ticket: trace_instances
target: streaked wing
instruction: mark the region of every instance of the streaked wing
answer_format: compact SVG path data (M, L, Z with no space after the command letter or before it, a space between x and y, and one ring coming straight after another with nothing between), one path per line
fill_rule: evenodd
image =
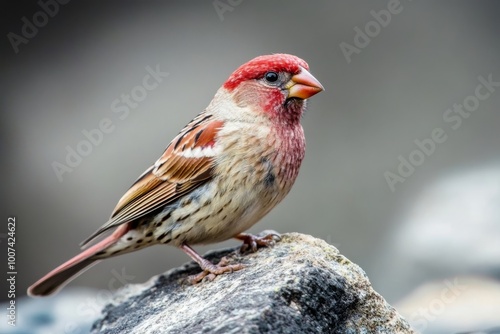
M177 199L203 184L211 178L216 150L216 135L224 123L213 119L212 115L201 113L186 126L171 142L156 163L143 173L129 189L119 201L112 214L110 220L81 244L83 246L106 230L136 219L173 202Z

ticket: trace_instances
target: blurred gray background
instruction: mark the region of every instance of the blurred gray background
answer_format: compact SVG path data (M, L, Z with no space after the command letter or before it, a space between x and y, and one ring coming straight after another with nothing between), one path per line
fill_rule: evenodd
M34 2L4 3L1 22L3 35L0 86L2 168L4 179L1 219L17 216L18 293L23 293L29 284L79 252L78 244L106 221L118 200L141 172L154 162L177 132L209 103L215 92L236 67L257 55L281 52L294 54L308 61L313 74L327 90L311 99L303 124L307 140L306 158L294 188L284 202L252 229L308 233L332 244L366 271L376 289L391 302L397 302L425 281L467 274L499 277L500 119L500 86L486 99L455 129L443 118L447 110L475 93L480 76L500 82L500 3L493 1L401 1L383 27L375 18L392 1L272 1L218 1L185 2L147 1L72 1L59 7L58 12L41 24L36 35L13 48L7 33L22 35L23 17L31 21L42 8ZM70 284L106 289L115 272L125 271L136 284L189 260L179 249L157 246L102 262ZM413 141L428 139L435 128L442 128L447 137L402 183L396 183L392 192L383 173L398 173L399 155L407 159L418 147ZM95 129L107 117L114 127L71 172L64 173L59 180L52 166L54 160L66 165L67 146L75 149L86 138L82 131ZM148 67L158 67L169 75L122 119L123 114L113 112L112 102L141 85ZM356 48L356 28L365 31L367 24L372 38L347 59L340 45L344 42ZM238 244L237 240L196 249L201 251ZM2 250L5 245L6 224L2 224ZM465 214L466 206L476 200L479 204ZM436 213L446 202L447 212Z

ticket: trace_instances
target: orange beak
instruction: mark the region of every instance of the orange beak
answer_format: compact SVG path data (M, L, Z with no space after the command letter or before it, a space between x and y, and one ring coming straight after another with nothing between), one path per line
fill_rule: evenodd
M301 68L300 72L292 77L290 81L285 86L289 91L288 99L293 97L302 99L306 99L324 90L324 88L318 80L309 72L305 68Z

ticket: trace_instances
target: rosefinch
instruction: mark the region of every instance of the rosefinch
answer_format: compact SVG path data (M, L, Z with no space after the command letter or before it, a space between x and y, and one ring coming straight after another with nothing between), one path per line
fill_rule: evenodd
M244 245L253 249L273 243L273 234L257 237L243 232L260 220L288 194L296 178L305 152L305 139L300 120L305 108L306 99L323 90L322 85L308 71L308 64L296 56L284 54L275 54L257 57L238 68L220 88L207 108L190 122L172 141L158 160L144 172L119 201L108 222L83 242L82 246L104 232L116 228L112 234L47 274L28 289L28 294L41 296L51 294L84 269L96 261L156 244L170 244L180 248L199 264L203 271L191 279L195 283L207 275L211 277L230 271L242 269L242 265L213 264L199 255L188 245L214 243L233 238L243 240Z

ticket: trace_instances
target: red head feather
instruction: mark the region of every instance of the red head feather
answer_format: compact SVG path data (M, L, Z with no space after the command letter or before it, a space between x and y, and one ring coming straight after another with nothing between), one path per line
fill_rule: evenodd
M271 55L265 55L257 57L242 65L236 70L232 74L225 83L223 87L230 91L231 91L243 81L251 79L256 79L264 76L265 73L269 71L282 72L287 72L292 74L296 74L300 72L300 66L308 70L309 68L307 63L303 60L293 55L285 54L273 54Z

